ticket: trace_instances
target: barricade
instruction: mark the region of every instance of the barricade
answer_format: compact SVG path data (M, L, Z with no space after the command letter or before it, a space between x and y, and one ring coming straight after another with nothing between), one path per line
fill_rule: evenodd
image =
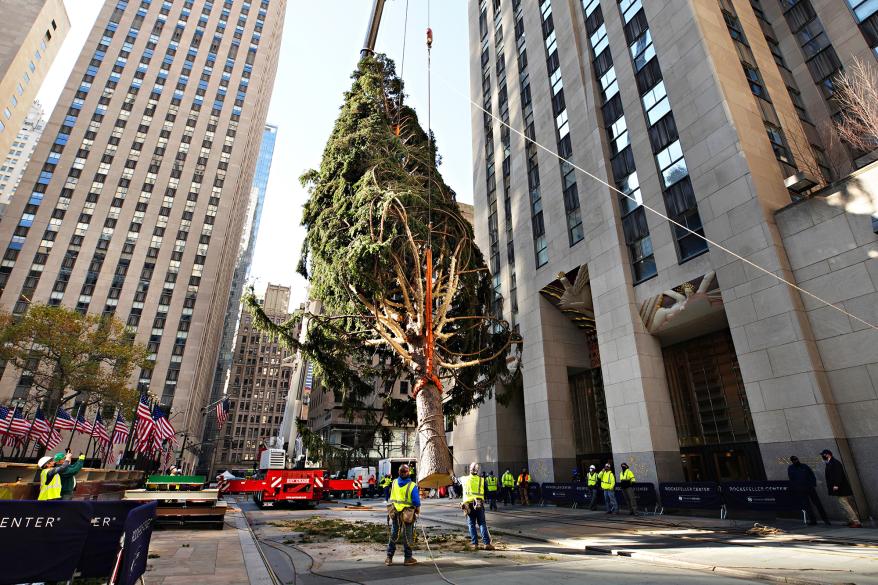
M721 518L725 517L726 510L720 490L719 484L715 482L664 482L659 484L660 503L662 512L665 507L670 508L699 509L708 510L715 509L720 511Z
M117 579L112 583L133 583L143 574L155 511L155 503L138 507L135 502L108 501L51 501L9 500L0 502L0 549L4 569L0 573L0 585L46 581L69 581L78 571L85 577L109 577L115 566L124 570L127 580ZM130 550L144 558L140 567L140 556L120 555L120 545L124 533L132 543ZM129 531L128 523L134 516L135 510L139 510L138 525Z
M804 508L802 498L792 490L790 481L735 481L722 483L720 487L722 495L726 508L760 511L801 511L803 522L807 523L807 514Z
M638 510L645 513L651 509L651 514L655 514L659 513L659 507L654 484L650 483L641 483L637 482L632 486L635 494ZM617 484L615 492L619 508L627 506L627 500L621 487Z
M575 501L574 506L578 508L580 506L585 507L590 506L593 498L597 499L597 505L603 505L603 491L596 488L590 488L584 483L574 484L573 490L574 488Z
M564 483L543 483L541 486L542 500L544 503L565 504L574 504L576 500L576 494L574 488L576 484Z

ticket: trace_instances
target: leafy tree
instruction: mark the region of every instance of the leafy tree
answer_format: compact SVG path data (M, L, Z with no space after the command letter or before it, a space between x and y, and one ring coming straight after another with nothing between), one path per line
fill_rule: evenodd
M0 314L0 357L22 372L32 383L30 398L43 405L47 417L53 417L57 408L83 395L90 404L99 402L132 406L136 400L136 391L130 386L130 379L135 367L148 367L146 347L133 342L133 337L117 319L88 314L83 315L74 310L60 306L32 305L24 316L17 320L9 314Z
M386 418L396 423L416 418L421 455L418 467L419 484L427 488L450 484L452 459L445 440L444 415L456 416L471 410L490 396L498 377L508 376L506 357L517 336L491 312L495 295L482 254L474 242L472 227L461 214L453 192L438 173L435 143L419 125L416 112L402 103L403 82L396 76L393 63L384 56L368 56L360 62L323 155L320 168L306 172L301 180L311 193L302 217L307 233L298 271L310 280L310 295L322 302L322 314L297 313L289 323L273 324L264 314L251 294L245 299L254 314L257 326L280 336L286 344L316 362L316 373L342 396L342 404L351 412L371 405L377 393L384 401ZM415 378L415 401L391 399L394 379ZM294 332L301 319L307 316L305 341L300 343ZM426 269L427 250L432 254L432 272Z

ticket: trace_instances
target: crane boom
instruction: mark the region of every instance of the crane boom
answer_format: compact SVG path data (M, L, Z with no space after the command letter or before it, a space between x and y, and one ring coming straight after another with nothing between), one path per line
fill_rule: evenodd
M375 47L385 2L385 0L374 0L368 28L361 53L361 58L373 53Z

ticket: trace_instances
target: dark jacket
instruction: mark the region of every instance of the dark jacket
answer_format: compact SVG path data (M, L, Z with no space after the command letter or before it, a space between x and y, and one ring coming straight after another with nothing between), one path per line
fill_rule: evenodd
M61 496L73 493L76 485L75 476L82 468L84 464L84 456L81 456L64 469L59 471L61 479Z
M834 496L849 496L853 495L843 464L838 460L833 457L826 464L825 473L825 477L829 495ZM836 487L839 489L832 489Z
M800 462L797 464L793 464L788 467L788 477L793 490L801 492L806 492L815 487L816 487L816 478L811 468L807 465Z

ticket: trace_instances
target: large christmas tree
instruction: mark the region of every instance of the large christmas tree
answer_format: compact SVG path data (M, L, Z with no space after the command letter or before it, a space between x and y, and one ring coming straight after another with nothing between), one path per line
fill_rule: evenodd
M310 295L323 303L321 315L309 315L307 340L300 344L293 334L301 313L288 323L277 326L264 317L251 294L249 302L260 326L272 332L316 362L323 383L335 391L350 414L369 409L377 392L383 400L385 414L393 423L416 419L420 454L417 479L424 488L449 484L453 461L445 440L444 415L458 416L472 409L490 395L499 376L507 376L507 355L516 338L505 323L492 315L493 288L482 254L474 242L472 227L461 214L454 194L438 172L435 142L422 128L414 111L403 104L403 87L392 61L382 56L368 56L360 62L318 169L306 172L301 179L310 192L303 219L307 232L299 270L311 283ZM415 400L393 400L391 392L397 378L415 379Z

